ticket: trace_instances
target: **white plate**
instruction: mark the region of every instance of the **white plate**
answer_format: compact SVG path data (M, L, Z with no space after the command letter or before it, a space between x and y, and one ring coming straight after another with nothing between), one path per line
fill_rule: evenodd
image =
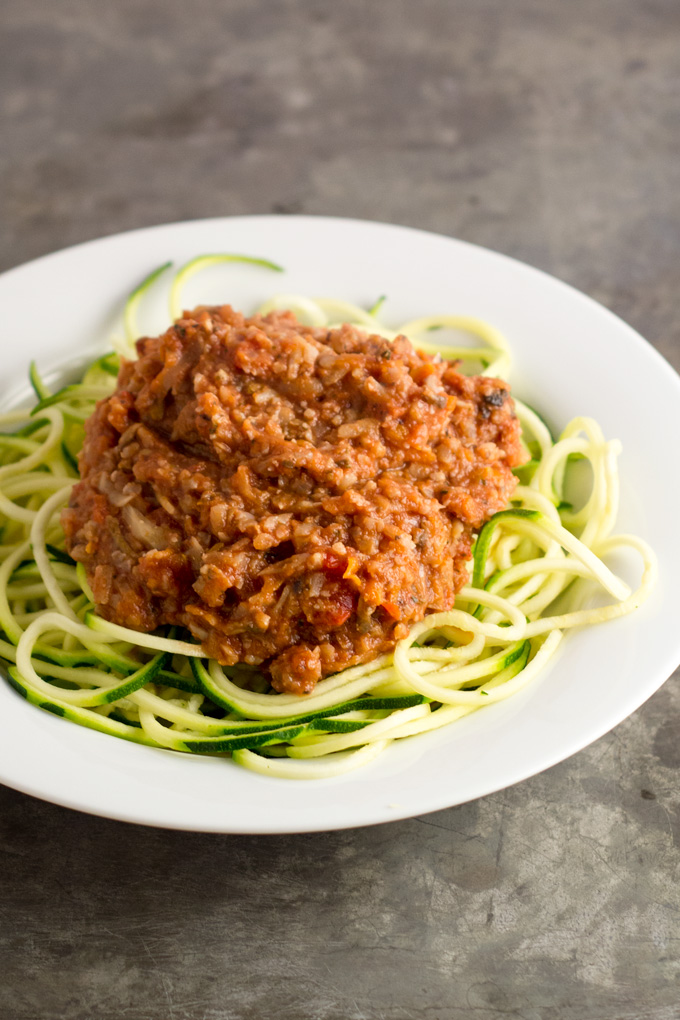
M514 389L559 427L578 413L597 417L607 436L621 438L622 510L618 530L633 531L649 540L660 555L661 579L650 601L634 616L567 636L561 654L539 680L509 701L495 704L441 731L395 745L367 768L333 780L301 782L264 778L236 767L230 760L195 757L134 745L71 724L32 707L0 682L0 782L53 802L104 816L165 827L236 833L300 832L367 825L433 811L476 798L522 780L573 754L623 720L660 686L680 661L680 587L672 573L680 563L680 532L676 520L680 497L680 378L640 336L601 306L555 279L501 255L465 243L409 229L367 222L299 217L247 217L182 223L141 230L81 245L12 270L0 278L3 339L2 403L20 398L30 358L49 371L105 347L123 298L150 269L171 258L177 265L200 253L227 251L266 257L286 267L285 276L239 266L215 268L188 284L185 303L228 301L246 312L275 292L333 295L367 306L386 293L385 320L395 324L417 316L450 312L482 317L506 332L515 353ZM164 325L152 315L145 329Z

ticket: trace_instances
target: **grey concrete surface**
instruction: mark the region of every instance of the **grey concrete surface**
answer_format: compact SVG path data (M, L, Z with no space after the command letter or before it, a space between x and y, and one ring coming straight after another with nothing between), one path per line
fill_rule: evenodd
M628 320L680 368L680 6L676 0L357 0L192 0L3 0L0 10L0 269L84 239L132 227L184 218L274 211L337 214L406 223L482 243L538 265L583 289ZM151 830L90 818L0 788L0 1017L4 1020L409 1020L498 1020L673 1020L680 1017L680 688L677 675L635 715L578 756L519 786L467 806L374 829L285 837L222 837Z

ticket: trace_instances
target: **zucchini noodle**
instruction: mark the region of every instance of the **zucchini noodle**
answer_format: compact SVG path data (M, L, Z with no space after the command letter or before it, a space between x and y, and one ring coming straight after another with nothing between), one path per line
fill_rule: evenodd
M596 421L575 417L556 440L537 412L515 399L529 461L515 470L519 483L508 508L492 516L476 538L469 583L457 594L455 609L426 616L391 653L321 680L310 695L275 694L264 676L249 666L224 667L205 658L200 646L169 629L163 634L142 634L97 617L84 569L66 554L59 515L78 477L77 456L84 438L83 424L99 400L114 391L119 355L111 352L93 363L78 382L51 393L33 364L29 376L38 400L33 408L0 414L0 510L0 653L11 685L32 704L71 721L134 742L180 752L231 756L235 763L266 776L315 779L335 776L371 762L394 741L437 729L516 693L544 670L568 629L610 621L641 606L657 578L656 555L637 536L612 534L618 510L617 442L605 439ZM282 294L264 303L259 312L290 308L302 322L315 327L348 323L389 339L406 334L416 347L492 376L505 376L510 368L511 349L499 330L474 318L446 315L415 319L392 331L378 317L384 297L368 311L341 300ZM274 271L281 268L268 260L238 255L207 255L192 260L177 271L170 289L172 318L180 317L182 285L200 269L219 263L239 262ZM139 302L171 265L167 263L150 273L131 295L123 312L125 338L116 342L118 352L133 358ZM605 556L631 551L642 561L641 578L634 592L604 563ZM568 501L569 476L576 461L590 465L590 491L577 508ZM441 330L455 331L457 345L432 342ZM596 588L608 595L606 605L592 604Z

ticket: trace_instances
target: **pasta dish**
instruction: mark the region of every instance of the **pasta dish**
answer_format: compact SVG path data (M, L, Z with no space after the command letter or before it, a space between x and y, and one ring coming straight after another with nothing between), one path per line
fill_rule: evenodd
M211 261L246 260L276 270L265 260L213 255L193 260L176 275L171 290L172 326L159 337L137 339L136 307L167 266L154 271L131 296L125 309L126 339L88 368L79 380L51 393L32 365L35 407L0 415L0 542L0 651L11 683L27 700L59 716L121 738L176 751L228 755L241 766L285 779L334 776L372 760L394 740L434 730L515 693L540 673L570 628L601 623L632 611L645 600L656 578L656 557L639 537L614 534L618 503L617 444L589 417L574 418L556 439L538 414L509 393L510 347L497 329L479 320L447 315L414 320L391 331L382 321L382 300L368 311L338 300L279 295L248 318L226 305L182 311L180 291L186 279ZM604 562L620 549L633 549L642 560L642 579L634 592ZM573 494L576 473L587 480L589 492ZM456 343L433 343L445 331L455 331ZM607 594L606 604L593 604L596 589Z

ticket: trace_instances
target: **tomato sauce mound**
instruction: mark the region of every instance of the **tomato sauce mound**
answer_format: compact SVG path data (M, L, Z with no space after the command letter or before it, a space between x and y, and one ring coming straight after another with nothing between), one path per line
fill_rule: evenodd
M519 428L506 382L489 377L463 377L452 363L418 352L403 335L391 342L347 325L334 329L306 327L287 311L248 318L227 307L198 307L159 337L138 340L138 360L123 362L115 394L99 404L87 424L78 482L62 518L69 553L84 564L100 616L143 632L167 623L187 627L209 656L228 666L239 663L261 666L277 691L309 693L320 678L389 650L427 613L452 608L456 592L465 584L473 534L492 514L506 506L516 484L511 469L523 461Z

